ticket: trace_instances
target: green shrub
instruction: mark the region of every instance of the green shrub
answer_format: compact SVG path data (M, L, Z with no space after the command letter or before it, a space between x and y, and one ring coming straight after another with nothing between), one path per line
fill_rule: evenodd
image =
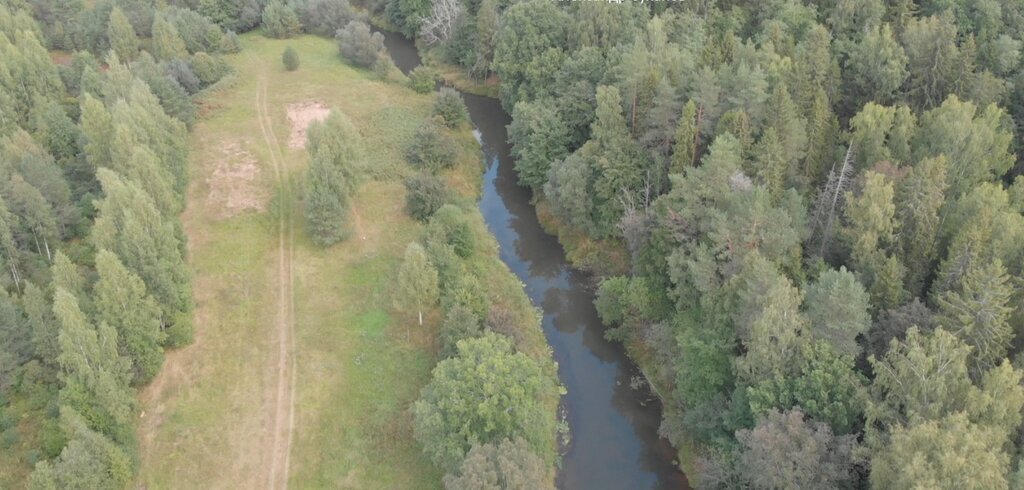
M443 119L445 125L450 128L456 128L468 119L468 113L461 95L458 91L450 87L442 87L436 97L433 109L433 114L439 116Z
M351 21L344 28L337 31L336 37L341 55L355 65L363 67L370 67L382 56L388 56L383 41L383 36L379 33L371 33L368 23L357 21Z
M267 36L274 38L281 39L293 37L301 32L302 28L297 15L291 7L278 0L274 0L266 6L263 12L262 21L264 32Z
M372 69L377 76L382 80L387 80L392 72L398 69L391 58L385 53L378 56L376 60L373 64Z
M410 72L409 77L409 87L419 93L426 94L433 90L437 81L437 76L435 71L425 66L419 66Z
M484 332L481 318L466 305L456 304L446 312L440 331L440 339L442 344L441 355L445 358L451 357L457 354L457 342L464 339L480 337Z
M460 208L451 204L445 204L438 209L431 218L426 233L428 242L432 240L440 240L452 246L457 255L463 258L468 258L472 253L475 247L475 239L468 219Z
M300 64L298 53L289 45L284 51L282 55L282 61L287 71L293 71L297 70Z
M406 180L406 201L405 208L407 213L414 218L421 221L426 221L449 200L449 192L443 179L435 175L426 172L422 172L414 176L410 177Z
M445 131L438 118L427 120L417 129L413 143L408 152L409 161L413 164L425 168L436 170L442 168L448 168L454 165L457 151L454 143L449 135Z

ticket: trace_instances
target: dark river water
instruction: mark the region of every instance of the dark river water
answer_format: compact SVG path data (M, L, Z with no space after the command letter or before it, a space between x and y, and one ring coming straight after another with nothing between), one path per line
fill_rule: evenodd
M607 341L593 304L594 297L592 277L570 266L559 243L541 228L532 205L530 190L518 185L506 132L510 119L496 99L463 93L464 99L485 157L486 170L479 207L490 230L500 244L500 257L525 285L526 292L535 305L543 309L543 329L558 364L560 380L568 392L563 401L572 440L565 450L557 481L560 489L621 489L688 488L686 478L674 464L675 453L669 443L657 435L661 412L661 404L646 388L632 389L630 379L641 374L635 364L627 357L621 344ZM386 45L397 66L406 73L421 63L415 46L400 34L383 32Z

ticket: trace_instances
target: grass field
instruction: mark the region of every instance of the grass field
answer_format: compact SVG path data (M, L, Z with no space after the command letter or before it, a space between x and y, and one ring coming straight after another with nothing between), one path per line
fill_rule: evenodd
M195 280L196 340L192 345L172 353L158 378L140 394L140 488L258 488L287 483L294 488L439 488L441 475L423 456L413 437L410 408L436 361L438 312L432 312L424 329L390 309L389 283L406 245L418 237L421 226L404 214L404 151L420 121L430 112L431 98L342 63L333 41L310 37L279 41L252 34L243 37L244 52L228 58L237 71L237 79L205 97L203 116L192 132L190 201L183 217ZM362 134L368 171L372 175L353 198L353 236L327 250L314 246L302 230L300 181L308 156L304 149L289 148L288 105L313 101L345 112ZM468 267L487 279L488 295L514 306L527 332L520 346L537 358L550 356L534 313L519 284L500 261L477 213L478 250ZM481 171L479 150L467 127L457 135L462 148L460 163L445 176L470 205L478 193ZM279 56L288 44L298 51L302 65L297 72L284 72ZM266 208L235 214L224 203L240 202ZM266 480L268 465L276 469L283 450L283 470Z

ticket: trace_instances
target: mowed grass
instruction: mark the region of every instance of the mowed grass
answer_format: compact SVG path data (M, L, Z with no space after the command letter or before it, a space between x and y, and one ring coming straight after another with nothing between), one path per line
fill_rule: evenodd
M189 243L196 298L196 343L169 355L167 366L141 396L139 487L151 488L263 488L276 384L277 213L292 211L297 218L294 249L296 396L289 483L294 488L438 488L442 474L424 457L413 435L410 406L428 380L436 360L439 311L428 312L426 325L419 328L413 315L397 314L391 307L390 287L406 245L419 237L422 226L404 214L404 177L412 172L403 157L417 126L430 112L432 98L343 63L332 40L310 37L279 41L252 34L243 36L244 52L227 58L237 71L236 81L205 97L204 116L192 131L192 183L183 220ZM308 156L306 150L289 148L288 104L316 101L345 113L361 133L368 177L352 200L351 238L325 250L312 244L301 225L301 183ZM268 196L278 195L269 149L260 132L256 104L259 77L267 79L267 106L294 190L292 202L271 201L266 211L224 218L217 204L209 198L211 176L227 145L236 143L256 158L262 170L259 179ZM524 329L519 345L532 356L550 361L550 354L533 309L518 282L497 257L496 245L474 210L478 252L467 264L493 299L514 310ZM461 148L460 163L444 175L463 198L463 207L473 210L482 172L480 151L467 126L456 135ZM296 72L284 72L280 55L287 45L296 48L302 64ZM552 415L558 400L550 400Z

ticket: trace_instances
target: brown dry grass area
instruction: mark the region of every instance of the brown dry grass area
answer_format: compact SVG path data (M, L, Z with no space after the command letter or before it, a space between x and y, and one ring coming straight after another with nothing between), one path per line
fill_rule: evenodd
M258 161L254 155L242 148L241 142L229 141L219 145L223 158L215 162L212 170L206 180L209 191L207 198L217 218L226 219L247 212L260 212L265 210L270 193L262 181L262 172Z
M329 115L330 109L319 101L297 103L289 104L286 109L287 117L291 127L291 131L288 143L289 148L296 149L301 149L305 147L306 141L306 132L308 128L312 123L324 120Z

